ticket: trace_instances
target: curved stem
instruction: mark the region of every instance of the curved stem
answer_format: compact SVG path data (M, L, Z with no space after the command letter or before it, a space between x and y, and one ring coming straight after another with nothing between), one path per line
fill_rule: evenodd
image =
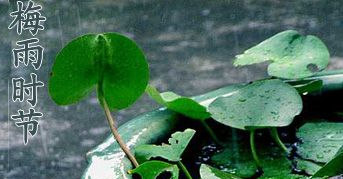
M278 146L283 150L284 150L284 152L288 153L288 149L287 148L284 144L279 137L277 129L274 127L275 128L271 128L270 131L271 135L274 139Z
M101 98L101 102L102 100L104 110L106 115L106 118L111 129L113 135L115 139L116 140L123 151L127 156L134 166L135 168L139 166L139 164L136 159L132 154L130 150L121 138L120 135L117 130L114 123L114 119L113 119L109 108L106 101L102 96Z
M250 133L250 145L252 154L256 164L259 169L262 168L261 162L259 160L256 149L255 144L255 130L251 130Z
M202 125L203 125L208 132L211 137L214 141L216 143L220 145L222 145L221 141L219 140L214 132L210 126L203 120L201 120Z
M181 169L184 173L187 179L193 179L189 172L185 166L181 161L182 160L178 161L177 163Z

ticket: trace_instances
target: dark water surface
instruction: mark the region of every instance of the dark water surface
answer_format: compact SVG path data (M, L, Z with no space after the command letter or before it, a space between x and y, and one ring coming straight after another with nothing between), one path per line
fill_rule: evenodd
M0 76L0 178L15 179L79 179L86 165L85 153L104 140L109 133L105 117L98 104L95 94L85 99L77 105L62 107L55 105L48 96L46 87L49 72L56 54L67 42L81 34L114 31L123 33L132 38L143 48L149 62L151 71L151 83L157 86L161 91L171 90L184 95L195 95L230 84L248 81L265 77L265 65L261 65L236 69L232 64L233 57L245 49L278 32L288 29L294 29L303 33L317 35L328 45L332 58L331 69L343 68L343 1L337 0L292 0L288 1L274 0L209 0L81 0L77 1L37 0L43 7L43 15L47 17L44 31L39 32L38 37L45 48L45 57L41 68L38 73L39 80L44 81L46 86L39 90L39 99L36 109L44 113L44 117L39 120L39 130L37 135L29 140L29 144L24 146L22 140L22 132L20 128L15 127L14 121L8 118L8 114L14 114L20 107L27 110L28 106L24 103L8 103L10 78L20 76L27 77L29 73L35 71L31 68L15 69L12 64L11 49L15 47L15 41L30 37L27 33L19 36L14 31L6 29L12 19L8 16L11 9L7 0L0 0ZM153 109L158 106L144 95L135 105L128 109L115 113L118 123L121 124L139 114Z

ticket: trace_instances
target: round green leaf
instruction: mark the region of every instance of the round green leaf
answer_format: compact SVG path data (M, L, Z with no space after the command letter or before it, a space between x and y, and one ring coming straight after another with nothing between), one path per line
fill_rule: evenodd
M302 99L296 90L292 86L276 79L274 80L269 80L257 81L238 90L230 96L217 98L215 101L210 104L209 111L215 120L225 125L244 130L258 128L277 127L288 126L293 121L294 117L300 113L302 109Z
M49 83L49 92L55 102L62 105L75 103L92 91L97 84L99 91L105 98L108 104L111 109L120 109L125 108L134 103L137 99L144 91L148 82L149 76L149 69L143 53L139 47L133 41L122 35L114 33L107 33L97 35L93 34L82 36L73 40L62 49L57 56L52 69L51 77Z
M143 179L155 179L164 172L169 172L172 174L171 179L178 179L179 177L179 170L177 166L178 165L173 165L165 162L157 161L147 161L139 166L138 168L129 171L130 174L139 174L142 178Z
M104 74L103 90L105 98L107 101L109 106L112 108L122 109L127 107L136 101L138 97L140 97L144 91L148 83L149 77L149 68L143 53L139 47L131 40L124 36L112 33L103 34L106 40L107 39L109 47L109 54L108 65L105 66L103 70Z
M293 30L288 30L277 34L255 46L247 50L242 54L237 56L234 65L237 66L247 65L269 61L273 61L268 67L268 75L279 77L281 78L294 79L302 78L314 75L317 72L325 69L329 62L329 53L324 43L318 38L312 35L304 36Z
M96 84L99 79L98 71L95 67L96 63L94 59L94 51L90 50L96 48L96 42L97 36L93 34L85 35L74 40L67 44L59 53L56 58L50 75L49 86L49 92L52 98L57 104L61 105L65 105L77 102L79 100L91 92L94 88Z

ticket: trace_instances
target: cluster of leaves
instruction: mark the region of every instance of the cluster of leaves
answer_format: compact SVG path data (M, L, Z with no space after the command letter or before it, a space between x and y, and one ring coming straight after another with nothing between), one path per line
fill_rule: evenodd
M219 159L231 163L229 170L236 172L240 170L244 173L239 176L235 176L206 165L202 165L200 169L200 174L203 179L211 179L220 178L220 179L253 177L257 169L262 169L265 173L259 178L307 178L301 175L291 174L291 163L282 152L278 157L268 157L272 151L264 152L262 161L259 160L254 142L254 131L262 129L269 129L276 142L287 155L289 149L284 145L280 139L276 128L288 126L293 122L295 116L300 114L303 106L300 94L313 92L319 90L322 86L322 80L308 80L298 84L296 80L312 76L326 67L329 61L329 54L325 45L315 36L304 36L295 31L289 30L280 33L247 50L242 54L237 56L234 65L239 66L271 61L268 67L268 74L277 79L269 79L257 81L247 85L228 96L219 97L215 99L208 104L201 104L191 98L184 97L171 92L160 93L153 87L149 85L146 91L150 96L160 104L171 110L193 119L199 120L204 124L206 129L209 129L205 122L210 117L220 123L230 127L251 132L251 149L253 161L248 158L244 159L243 158L251 155L244 153L237 159L233 159L233 151L223 151L228 154L224 155L213 156L213 160ZM305 165L304 169L307 173L316 177L332 176L338 174L343 171L338 165L342 160L342 151L338 150L343 145L342 140L338 136L343 137L343 134L324 124L313 124L312 129L316 130L319 125L325 130L336 134L336 140L341 142L333 146L331 142L323 144L313 139L322 135L309 132L310 137L300 145L299 154L301 156L305 155L319 156L326 152L329 156L325 155L327 160L318 161L327 164L322 166L316 164L309 161L316 161L312 158L304 159L297 159L300 167L301 164ZM314 142L318 142L319 146L327 150L310 147ZM232 165L232 160L239 161L236 165ZM135 152L137 156L141 155L139 150ZM301 128L299 134L300 139L303 129ZM327 140L334 140L332 135L328 135L331 139ZM213 131L209 130L210 133L213 137ZM215 136L214 140L219 140ZM313 170L313 166L318 167ZM312 168L312 172L307 171ZM231 145L226 148L232 148Z
M314 36L304 36L293 30L289 30L277 34L237 56L234 65L241 66L270 61L268 72L272 79L261 80L248 84L229 95L216 97L208 103L199 103L194 99L181 96L172 92L159 93L153 86L148 85L149 75L148 65L141 49L131 40L126 37L116 33L94 34L85 35L70 42L57 56L51 74L49 85L49 92L52 98L57 104L64 105L76 103L86 96L96 88L99 101L105 112L114 136L126 154L137 168L129 171L129 173L141 175L143 179L153 179L165 172L170 172L173 179L177 179L179 175L179 168L184 172L186 177L192 179L191 175L182 163L181 156L195 133L194 129L188 129L183 132L175 132L169 140L169 144L155 145L143 145L135 148L135 158L122 141L114 126L114 122L110 114L110 110L117 110L129 107L145 92L160 104L171 110L188 117L201 122L212 137L214 141L221 144L214 131L207 125L206 121L211 118L224 125L233 128L250 132L250 148L255 169L262 169L265 173L259 178L300 178L305 177L285 172L269 172L276 161L286 160L284 155L273 162L259 159L254 140L255 130L269 129L272 136L284 152L288 154L288 149L279 138L277 128L290 125L296 116L301 113L303 105L300 94L316 91L322 87L322 82L318 80L310 80L299 83L293 81L314 75L325 68L329 61L329 53L323 42ZM325 176L332 176L342 171L342 163L343 157L342 142L343 132L334 124L322 123L307 124L300 129L298 135L304 141L299 147L299 155L303 156L296 161L309 174L320 177ZM200 174L203 179L233 179L245 177L227 173L207 165L201 165ZM319 146L312 147L314 135ZM314 128L322 132L314 133L308 131ZM278 175L273 177L271 173ZM229 156L224 159L230 160Z
M191 129L187 129L183 132L175 132L168 141L169 141L169 144L163 144L159 146L155 145L142 145L138 146L135 150L136 156L140 162L144 162L141 166L128 172L134 174L138 174L144 179L154 179L160 175L163 171L168 171L172 173L172 178L178 179L179 170L177 164L181 168L187 177L191 177L189 173L182 162L181 156L191 140L195 133L195 130ZM152 158L161 158L166 160L170 162L176 163L177 165L155 160L149 161ZM155 170L154 166L158 166L157 169L159 170ZM173 169L170 171L171 167Z

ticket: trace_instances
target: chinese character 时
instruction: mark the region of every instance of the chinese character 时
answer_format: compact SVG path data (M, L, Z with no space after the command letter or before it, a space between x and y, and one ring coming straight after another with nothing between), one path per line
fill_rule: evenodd
M10 117L14 120L18 120L15 123L17 127L22 127L23 129L23 137L24 145L26 145L28 141L28 133L30 133L32 137L36 134L38 129L38 125L39 125L37 120L34 120L34 118L39 118L43 116L43 114L39 112L37 112L32 108L30 108L28 113L24 113L24 111L23 110L19 110L17 111L18 113L17 115L13 115Z
M21 48L17 48L12 50L13 54L13 62L16 69L19 65L19 63L23 63L26 67L31 61L31 63L35 70L38 70L41 66L43 57L43 53L44 49L42 46L38 45L32 45L40 41L36 38L30 38L32 39L28 39L20 41L19 40L16 44Z
M22 32L22 30L29 30L30 32L33 36L37 34L38 30L44 30L44 26L40 23L46 21L46 17L42 16L40 12L39 11L43 8L39 5L35 6L33 1L30 0L27 5L26 9L24 9L22 1L17 1L17 4L16 11L10 13L10 16L14 18L8 28L11 29L15 27L16 27L17 33L20 35Z
M12 98L13 102L16 102L18 99L21 103L24 99L24 95L28 96L31 98L26 101L29 102L33 107L36 105L37 101L37 91L38 87L43 87L44 85L44 83L40 81L37 81L37 75L33 73L31 73L31 82L29 83L25 83L25 79L21 77L19 78L12 78Z

